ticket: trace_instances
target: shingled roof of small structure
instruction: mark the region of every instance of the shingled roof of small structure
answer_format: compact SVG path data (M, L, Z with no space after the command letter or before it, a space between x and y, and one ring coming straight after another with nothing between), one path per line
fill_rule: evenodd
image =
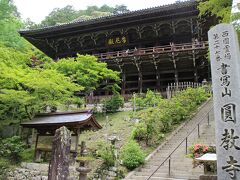
M97 122L91 111L79 111L77 112L64 112L50 113L38 114L34 119L34 120L21 123L21 126L28 128L43 129L47 131L48 129L53 130L54 130L62 126L65 126L71 130L76 128L85 129L102 129L101 125Z
M128 12L124 13L106 16L95 18L88 20L76 21L68 23L58 24L60 25L49 26L41 28L35 29L23 29L19 31L20 34L31 33L43 32L44 31L64 29L75 27L84 26L97 23L105 22L121 18L129 17L133 17L141 15L153 14L154 13L167 11L190 6L196 5L197 1L195 0L186 0L188 1L177 2L170 4L154 7L138 10Z

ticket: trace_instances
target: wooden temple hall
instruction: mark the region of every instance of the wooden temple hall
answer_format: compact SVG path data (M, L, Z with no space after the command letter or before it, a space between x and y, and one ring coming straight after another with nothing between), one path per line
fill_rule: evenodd
M64 24L32 30L23 30L19 33L30 42L46 54L55 60L66 57L75 57L77 53L95 55L99 60L107 63L109 68L116 70L121 72L121 93L126 94L134 92L144 92L148 89L164 91L169 83L178 82L201 82L205 79L209 80L209 64L207 58L208 43L207 40L207 32L212 25L216 23L213 17L204 20L198 19L197 1L193 0L182 2L177 2L173 4L151 8L115 15L108 16L85 21L81 21ZM94 95L103 95L106 93L99 88Z

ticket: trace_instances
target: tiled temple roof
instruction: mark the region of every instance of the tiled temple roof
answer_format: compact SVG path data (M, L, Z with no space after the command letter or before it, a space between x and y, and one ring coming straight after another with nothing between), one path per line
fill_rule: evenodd
M127 12L125 13L112 15L100 17L88 20L75 21L73 22L60 24L58 25L50 26L37 29L24 29L19 31L20 34L31 33L35 33L48 31L52 31L56 30L72 28L77 27L81 27L94 24L111 21L113 21L126 18L135 17L143 15L153 14L155 13L159 13L163 12L177 9L187 7L196 5L196 0L189 0L181 2L176 2L172 4L170 4L154 7L144 9L133 11Z

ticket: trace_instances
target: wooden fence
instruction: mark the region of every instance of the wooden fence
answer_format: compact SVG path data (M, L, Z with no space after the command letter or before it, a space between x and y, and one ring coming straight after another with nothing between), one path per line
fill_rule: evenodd
M111 98L113 96L111 95L103 95L101 96L87 96L86 99L85 98L87 104L96 104L101 103L103 99ZM126 94L121 96L123 97L125 102L129 100L132 96L132 94Z
M205 81L201 82L203 83L187 82L171 83L170 83L166 89L166 94L168 99L172 98L177 92L185 90L188 88L192 88L205 87L205 90L209 92L210 94L211 92L211 86L209 86L209 84Z
M161 95L165 98L171 99L177 92L185 90L190 87L193 88L204 87L207 92L210 93L211 93L211 85L205 81L201 82L203 83L188 82L170 83L166 89L166 91L161 91ZM101 103L102 100L107 98L111 98L113 96L111 95L104 95L100 96L87 96L86 99L86 103L89 104L96 104ZM122 95L124 99L125 103L126 102L132 97L132 94L124 94L126 95Z

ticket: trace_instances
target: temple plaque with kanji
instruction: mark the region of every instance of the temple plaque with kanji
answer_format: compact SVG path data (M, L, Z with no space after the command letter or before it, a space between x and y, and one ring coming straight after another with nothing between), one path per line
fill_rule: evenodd
M213 88L214 112L215 119L216 125L216 137L217 159L217 164L218 180L240 179L240 116L239 112L240 102L240 55L239 51L238 38L233 26L234 25L228 24L221 24L214 27L208 32L210 52L211 67Z

